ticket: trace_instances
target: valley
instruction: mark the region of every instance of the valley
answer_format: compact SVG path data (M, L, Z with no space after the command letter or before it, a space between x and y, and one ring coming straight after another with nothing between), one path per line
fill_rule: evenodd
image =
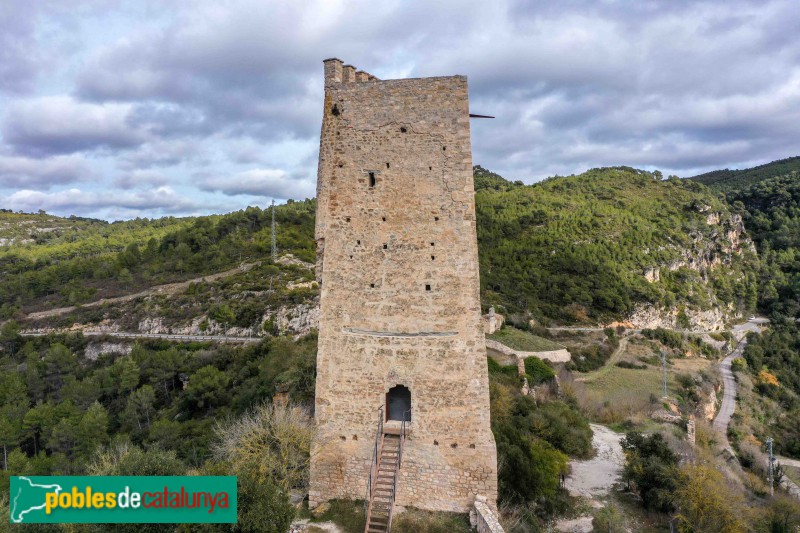
M664 480L681 478L687 486L704 483L710 474L689 468L695 462L713 466L722 478L728 503L754 527L769 523L783 505L800 521L797 505L767 496L763 442L772 436L788 479L800 480L800 398L800 305L800 221L797 171L784 161L751 174L736 174L735 186L672 178L625 167L592 170L579 176L554 177L534 186L511 182L480 167L475 167L482 311L493 305L507 325L487 338L504 344L511 356L490 352L489 368L492 426L500 457L499 486L507 531L537 531L548 523L611 524L620 531L669 531L670 520L691 503L680 489ZM124 465L160 464L154 471L164 475L192 472L240 472L246 484L249 467L276 472L261 486L276 513L303 517L311 523L333 521L344 531L357 531L358 514L341 502L316 517L289 499L307 489L307 439L276 442L272 455L242 456L230 450L251 450L228 425L236 420L266 427L278 417L300 434L314 405L319 288L314 274L313 199L275 207L277 260L271 259L271 209L253 208L220 216L113 222L2 212L0 256L0 403L4 472L56 473L121 472ZM568 350L570 361L551 363L531 357L519 369L513 353ZM297 477L290 478L274 459L284 452L296 459ZM642 479L636 465L651 453L659 466ZM407 523L445 523L446 517L420 517L411 513ZM671 503L650 498L651 480ZM287 404L298 412L252 410ZM662 354L667 367L667 395L663 394ZM646 440L658 434L664 443Z

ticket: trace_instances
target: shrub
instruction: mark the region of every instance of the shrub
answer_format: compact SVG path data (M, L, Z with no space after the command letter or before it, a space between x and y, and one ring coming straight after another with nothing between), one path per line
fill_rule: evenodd
M639 364L627 361L621 361L616 363L616 366L627 369L633 369L642 370L648 368L647 364Z
M669 447L661 434L657 433L647 436L637 432L628 432L621 442L622 447L626 455L626 464L623 471L623 480L628 483L628 488L636 491L642 499L643 504L646 508L663 512L670 512L674 509L673 502L674 493L678 485L677 479L678 473L678 458Z
M552 380L556 376L554 369L546 362L534 356L526 358L524 361L525 371L531 385L547 382Z
M237 419L229 419L216 425L215 432L220 441L213 447L213 454L217 460L231 463L235 472L256 465L261 475L273 480L287 492L292 489L304 489L308 482L311 441L314 433L313 420L304 408L288 405L263 404Z

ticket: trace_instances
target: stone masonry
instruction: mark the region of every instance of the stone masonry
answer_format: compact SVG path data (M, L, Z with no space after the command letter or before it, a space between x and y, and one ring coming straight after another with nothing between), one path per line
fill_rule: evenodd
M321 288L315 414L318 431L312 449L310 506L335 498L364 499L381 406L386 406L388 390L401 384L411 393L411 422L400 471L397 505L428 509L467 512L480 493L494 506L497 495L497 456L490 424L488 376L481 315L467 82L464 76L381 80L334 59L324 61L325 93L317 188L317 273Z

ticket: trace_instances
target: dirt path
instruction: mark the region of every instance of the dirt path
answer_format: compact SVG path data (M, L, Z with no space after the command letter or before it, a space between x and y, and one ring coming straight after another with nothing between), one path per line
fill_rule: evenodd
M581 461L576 460L570 461L571 473L565 480L565 487L572 496L588 498L591 507L600 508L604 505L600 500L608 496L618 482L625 460L624 453L620 444L621 435L604 426L597 424L590 424L593 431L592 444L597 453L592 459ZM555 530L566 533L587 533L592 531L592 517L587 515L572 519L559 520L555 526Z
M611 354L607 362L599 369L595 371L587 373L576 378L576 381L586 382L590 382L603 376L610 372L614 365L618 362L628 343L630 337L621 337L618 348Z
M591 500L608 495L618 481L625 459L620 443L621 435L604 426L597 424L590 424L593 431L592 443L597 453L592 459L582 461L576 460L570 462L572 473L565 479L565 487L572 496L582 496Z
M103 299L81 305L83 308L100 306L109 303L119 303L131 301L137 298L158 294L164 295L176 293L186 289L191 283L209 282L228 277L239 273L246 272L261 263L253 263L243 264L233 269L215 274L208 275L182 282L162 285L153 287L136 293L123 296ZM29 320L35 320L57 316L69 313L78 308L75 306L58 308L45 311L30 313L25 317Z

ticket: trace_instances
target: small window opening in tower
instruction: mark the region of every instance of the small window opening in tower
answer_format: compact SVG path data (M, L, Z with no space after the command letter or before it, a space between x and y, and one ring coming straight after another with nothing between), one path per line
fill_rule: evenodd
M429 166L429 171L433 170L432 169L432 166Z
M431 259L432 261L435 260L435 256L433 255L431 255Z
M348 222L348 224L351 220L351 218L350 217L346 217L346 222Z
M371 283L370 286L370 288L375 288L375 284L373 283Z
M373 188L376 184L375 172L374 174L374 172L369 172L369 187Z
M357 245L360 245L361 243L361 241L359 240L357 240Z
M435 244L436 243L432 242L431 241L430 246L435 246Z
M446 146L443 146L442 149L444 151L446 151Z
M427 291L431 291L431 286L430 284L426 284L425 286L425 290Z
M331 112L334 116L339 116L340 114L340 110L338 104L334 104L332 107Z
M386 217L384 217L386 216L382 217L382 221L385 222L386 221Z
M386 395L386 412L387 420L407 421L411 421L411 393L409 389L403 385L398 385L391 388Z
M435 216L434 219L434 221L439 221L439 217L437 216Z
M400 130L401 133L405 133L407 132L407 128L403 127L401 127Z
M384 243L383 245L383 249L385 250L388 249L388 244Z
M390 163L387 162L386 164L386 168L389 169L390 167Z

